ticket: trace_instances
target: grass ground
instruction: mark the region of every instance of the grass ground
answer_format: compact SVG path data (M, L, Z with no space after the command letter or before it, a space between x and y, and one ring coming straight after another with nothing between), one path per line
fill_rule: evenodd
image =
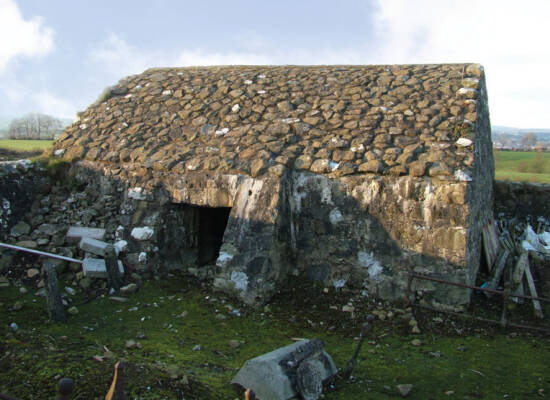
M128 362L126 384L130 399L242 399L241 392L228 383L246 360L291 343L294 338L322 338L338 367L343 368L353 351L359 331L368 310L383 306L364 298L354 304L356 313L343 312L342 308L350 299L349 293L324 292L300 282L278 295L267 308L257 311L240 309L241 317L228 312L238 305L203 288L195 281L167 276L160 281L147 282L137 293L127 296L128 302L117 302L104 295L78 306L79 314L70 317L67 323L52 323L46 317L44 300L30 292L22 296L15 286L0 290L0 392L24 399L53 398L56 382L61 376L71 376L76 382L75 399L103 399L112 379L113 366L117 360L124 359ZM404 309L395 309L395 317L376 321L361 351L352 380L337 380L324 399L393 399L397 397L395 389L396 384L410 383L414 385L410 399L524 399L550 396L550 340L523 333L508 333L438 314L416 315L423 333L415 335L409 333L408 316L403 321L398 317L412 312ZM72 304L83 303L87 299L77 293ZM12 310L16 301L23 305L22 310ZM14 322L20 327L16 332L8 326ZM420 345L412 345L413 339L420 339Z
M495 175L496 179L516 181L524 181L544 183L550 184L550 153L535 152L495 151Z
M25 158L30 158L38 156L44 152L48 148L52 145L53 141L49 140L0 140L0 161L15 160Z
M51 146L53 142L52 140L0 140L0 148L16 151L42 151Z

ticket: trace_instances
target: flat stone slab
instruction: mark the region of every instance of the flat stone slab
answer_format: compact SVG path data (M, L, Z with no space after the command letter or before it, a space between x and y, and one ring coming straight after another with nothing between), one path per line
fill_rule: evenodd
M107 278L106 264L104 259L86 258L83 261L83 272L85 276L97 278ZM122 262L118 259L118 265L120 273L124 275L124 268Z
M89 237L82 237L79 243L79 248L87 252L100 256L104 256L105 252L105 248L110 245L105 242Z
M255 358L248 360L230 383L239 385L245 388L251 388L260 400L285 400L297 397L298 389L295 382L300 381L300 366L314 363L317 368L315 372L320 383L337 373L336 366L330 355L324 350L322 342L316 339L312 340L306 339L275 350Z
M85 227L71 226L67 232L66 236L68 242L77 243L81 238L86 237L98 240L103 240L106 232L105 229L99 228L91 228Z

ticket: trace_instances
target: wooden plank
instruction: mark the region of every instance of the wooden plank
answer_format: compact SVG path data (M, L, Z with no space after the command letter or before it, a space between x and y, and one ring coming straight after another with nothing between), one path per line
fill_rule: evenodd
M514 291L519 286L521 282L526 268L528 268L528 252L522 252L519 257L512 274L512 290Z
M493 220L490 220L482 229L482 235L484 252L489 272L491 272L494 264L500 251L501 246L500 244L498 232Z
M538 296L531 271L530 272L530 268L527 264L527 268L525 270L525 274L527 281L531 297L538 297ZM539 300L532 299L535 312L535 316L539 318L544 318L541 305Z
M487 288L495 290L497 288L502 276L502 274L506 265L506 262L510 254L510 250L503 248L500 252L495 262L495 267L492 272L492 276L491 279L487 285ZM483 292L489 299L493 294L488 292Z

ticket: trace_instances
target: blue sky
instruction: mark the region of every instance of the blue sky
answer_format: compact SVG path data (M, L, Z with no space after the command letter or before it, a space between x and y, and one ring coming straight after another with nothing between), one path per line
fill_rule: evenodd
M0 117L11 117L34 111L70 118L93 102L105 86L113 84L126 75L138 73L150 67L229 64L363 64L461 62L481 62L486 68L492 123L527 128L550 128L550 48L547 44L550 0L499 1L487 0L393 0L285 1L235 0L231 1L121 0L64 0L0 0Z

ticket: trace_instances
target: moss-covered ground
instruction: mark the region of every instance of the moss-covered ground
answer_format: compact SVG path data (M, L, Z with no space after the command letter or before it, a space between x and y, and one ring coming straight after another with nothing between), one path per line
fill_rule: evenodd
M77 381L73 399L103 399L112 379L113 367L118 360L126 359L126 386L130 399L242 399L241 391L228 383L246 360L290 343L297 338L322 338L338 367L343 368L353 351L362 324L368 312L377 309L391 310L395 316L374 322L360 353L357 366L350 380L337 379L325 392L324 399L396 399L396 384L414 384L410 399L504 399L544 398L550 396L550 342L548 337L522 332L501 331L497 328L427 312L414 312L423 333L412 335L407 322L412 311L394 306L382 305L366 298L354 298L354 313L342 311L342 306L348 304L351 295L344 292L327 291L299 282L277 295L270 305L260 310L245 309L193 280L167 275L162 280L145 282L138 292L127 296L127 302L116 301L100 290L72 295L72 304L77 306L78 314L69 316L67 323L52 323L47 318L44 298L35 295L36 288L23 295L15 286L0 289L0 392L23 399L53 399L59 377L68 376ZM17 331L9 327L11 323L19 325Z

